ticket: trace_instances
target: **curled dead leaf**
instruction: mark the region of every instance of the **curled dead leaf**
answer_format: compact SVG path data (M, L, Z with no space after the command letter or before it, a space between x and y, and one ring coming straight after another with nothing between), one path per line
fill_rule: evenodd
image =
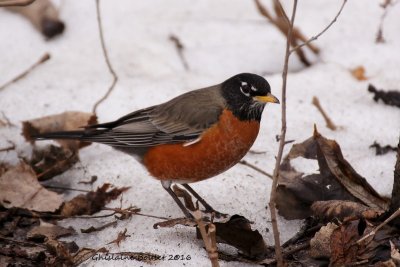
M48 180L66 171L72 167L75 163L79 161L79 155L75 152L63 147L58 147L53 145L49 145L43 148L39 148L35 147L33 151L31 161L30 159L30 164L37 175L38 181L43 181Z
M350 70L351 75L356 79L359 81L363 81L368 79L369 78L365 76L365 72L366 72L364 67L362 66L357 66L359 67L355 67L355 68Z
M105 184L94 191L89 192L86 194L81 194L69 201L65 202L61 210L61 215L67 217L78 215L91 215L99 211L108 203L112 200L116 199L119 195L129 189L131 187L114 188L108 191L111 185L109 184Z
M76 130L80 128L89 124L97 123L97 119L92 113L88 113L75 111L68 111L63 113L47 116L23 122L23 131L22 133L26 140L30 142L36 141L32 137L33 135L38 134L50 132ZM75 151L82 147L89 145L91 143L77 141L73 140L57 140L62 146L67 148L73 151Z
M157 229L158 227L167 228L173 227L177 225L181 225L186 226L195 227L197 224L194 220L186 218L175 218L177 219L173 219L156 223L153 226L154 229Z
M225 243L234 247L238 249L246 256L253 259L258 259L260 260L265 259L268 249L260 233L256 230L251 229L250 221L244 217L239 215L234 215L226 222L215 222L217 242L221 243Z
M311 205L311 209L314 215L327 221L331 221L331 220L336 218L342 220L348 217L354 216L355 217L362 217L366 219L372 219L376 218L384 212L381 210L372 209L360 203L355 202L351 201L339 200L329 200L327 201L316 201Z
M365 178L359 175L343 157L340 147L335 141L327 139L321 135L315 130L314 136L299 144L295 144L283 161L280 167L280 181L277 188L277 206L281 215L288 219L303 219L312 215L311 206L315 201L340 200L346 200L361 203L372 209L379 211L383 211L387 209L388 205L388 200L380 196L368 183ZM298 157L317 160L319 167L319 173L309 175L305 176L293 168L289 161Z
M330 245L331 241L331 236L333 232L339 226L333 223L329 223L325 226L321 227L321 228L310 241L310 256L313 258L317 259L326 258L330 258L331 256L331 249Z
M33 171L30 166L22 162L20 165L8 169L0 178L0 204L7 208L15 207L24 208L31 210L43 212L54 212L62 205L62 196L46 189L37 181L36 175Z
M62 33L65 27L64 23L60 20L58 11L57 10L50 0L41 0L39 1L34 1L31 5L21 7L15 6L5 7L9 10L20 14L27 18L34 26L38 30L44 35L49 38L51 38Z

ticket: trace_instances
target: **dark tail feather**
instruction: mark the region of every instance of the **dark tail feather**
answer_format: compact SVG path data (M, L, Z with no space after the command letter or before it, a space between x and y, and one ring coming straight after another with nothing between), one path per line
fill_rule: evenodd
M61 131L59 132L53 132L38 134L34 134L30 136L34 139L40 140L53 139L72 139L81 140L87 138L87 134L85 134L85 131Z

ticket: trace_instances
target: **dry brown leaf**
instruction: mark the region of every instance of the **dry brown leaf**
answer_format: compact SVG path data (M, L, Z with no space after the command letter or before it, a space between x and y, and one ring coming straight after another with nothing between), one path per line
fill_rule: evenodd
M119 248L120 243L125 240L126 240L127 237L131 237L131 235L126 235L127 230L125 227L124 231L119 232L117 238L114 240L106 244L111 244L115 243Z
M63 22L59 19L59 15L57 10L50 0L42 0L38 1L34 1L31 5L21 7L15 6L5 7L10 11L18 13L26 17L34 26L38 30L44 35L49 38L51 38L57 35L62 33L65 27Z
M331 236L334 230L339 227L335 224L333 223L329 223L325 226L321 227L321 228L310 241L310 256L313 258L319 259L324 258L330 258L331 254L331 250L330 246L331 242Z
M399 251L393 243L394 242L390 241L391 251L391 258L396 265L399 266L400 264L400 253Z
M356 242L360 237L358 230L358 225L359 221L357 220L342 224L342 225L334 230L333 230L330 241L331 241L330 247L331 251L331 266L344 266L347 264L353 263L358 261L357 256L359 250L359 246Z
M242 216L237 215L233 215L228 222L224 223L220 222L215 222L216 230L217 242L221 243L225 243L233 246L238 249L246 256L253 259L258 259L260 260L265 259L268 249L260 233L256 230L252 230L249 220Z
M331 220L336 218L342 220L348 217L362 217L366 219L373 219L377 217L382 214L382 210L378 210L372 209L360 203L355 202L351 201L339 200L329 200L327 201L316 201L311 205L311 209L314 215L327 221L331 221Z
M31 138L32 135L50 132L65 131L77 130L81 127L85 126L89 124L97 123L96 117L92 113L88 113L75 111L68 111L63 113L47 116L23 122L23 135L27 141L32 142L36 141ZM73 140L57 140L61 145L75 152L78 149L91 143L77 141Z
M60 207L63 201L61 195L46 189L38 182L35 174L29 165L22 163L21 164L12 168L7 170L0 178L0 204L7 208L16 207L43 212L54 212Z
M78 153L74 152L67 148L54 146L55 145L49 145L43 148L39 148L35 147L33 151L31 160L29 162L36 174L39 181L43 181L48 180L66 171L72 167L75 163L79 161L79 157Z
M76 233L74 229L72 227L66 228L56 225L49 223L48 223L41 221L39 226L36 226L31 229L27 234L27 239L30 240L37 240L52 239L56 239L60 237L63 237L75 234Z
M77 196L71 200L67 202L65 202L61 210L61 215L67 217L78 215L91 215L99 211L108 203L112 200L116 199L119 195L129 189L130 187L115 188L108 191L111 185L109 184L104 184L103 186L98 188L95 192L92 191L86 194L82 194Z
M195 227L197 224L194 220L186 218L175 218L177 219L173 219L156 223L153 226L154 229L157 229L158 227L167 228L173 227L177 225L181 225L186 226Z
M350 70L352 76L356 79L360 81L363 81L368 79L369 78L365 76L365 68L363 66L359 66L355 68Z
M280 166L280 181L277 188L277 206L281 215L288 219L303 219L313 215L309 207L316 201L339 200L345 200L362 203L371 208L378 211L386 210L388 206L388 201L380 196L368 183L363 177L358 174L344 158L342 154L339 146L335 141L326 139L315 130L314 136L304 141L303 143L294 145ZM319 173L303 176L303 173L297 171L291 166L290 160L299 157L303 157L309 159L317 159L319 167Z

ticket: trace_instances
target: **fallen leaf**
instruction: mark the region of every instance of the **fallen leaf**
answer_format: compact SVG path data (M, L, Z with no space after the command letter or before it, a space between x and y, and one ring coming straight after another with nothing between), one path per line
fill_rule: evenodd
M338 228L338 225L337 225L333 223L329 223L325 226L321 227L321 228L310 241L310 257L318 259L323 258L327 258L327 259L331 257L331 236L334 230Z
M374 86L375 85L369 84L368 89L368 91L374 94L374 96L373 98L375 102L379 102L377 101L381 100L387 105L396 106L400 108L400 91L398 90L391 90L387 91L379 90Z
M108 227L112 226L116 226L118 221L114 221L103 225L99 227L96 227L92 226L86 229L81 229L81 233L90 233L100 231Z
M60 207L63 201L61 195L46 189L38 182L35 174L29 165L22 163L19 165L9 169L0 177L0 204L7 208L16 207L43 212L54 212Z
M9 10L20 14L27 18L34 26L38 30L45 36L48 38L51 38L62 33L65 27L64 23L59 19L59 13L57 9L51 1L47 0L42 0L38 1L35 1L29 5L25 6L15 6L5 7Z
M360 203L351 201L339 200L329 200L327 201L316 201L311 205L311 209L314 215L320 218L323 218L324 221L330 221L334 219L342 220L348 217L354 216L355 217L362 217L366 219L372 219L376 218L384 212L382 210L378 210L372 209Z
M49 145L43 148L39 148L35 147L32 154L32 157L29 163L32 167L36 174L39 181L43 181L48 180L66 171L72 167L75 163L79 161L78 153L74 152L69 149L52 145Z
M131 237L131 235L126 235L127 230L125 227L124 231L119 232L117 238L114 240L106 244L111 244L115 243L119 248L120 242L125 241L127 237Z
M375 141L371 146L370 144L370 148L375 148L375 154L378 155L384 155L390 152L396 152L397 150L397 148L393 146L389 145L382 146L378 143Z
M95 192L92 191L86 194L81 194L69 201L64 203L61 210L61 215L67 217L78 215L91 215L99 211L108 203L112 200L116 199L119 195L129 189L130 187L115 188L109 191L107 190L110 188L110 184L103 184L103 186L98 188Z
M27 234L27 239L30 240L35 240L54 239L58 239L59 237L63 237L75 234L76 233L74 229L72 227L66 228L56 225L48 223L41 221L40 225L38 226L33 227Z
M280 167L280 181L277 188L277 206L281 215L288 219L303 219L312 215L311 206L315 201L340 200L345 200L362 203L370 208L377 210L386 210L388 206L388 201L380 196L368 183L363 177L359 175L343 157L340 147L335 141L327 139L319 134L315 128L314 136L306 140L300 144L295 144L283 161ZM319 169L319 173L309 175L305 176L291 166L290 161L298 157L301 157L318 161Z
M217 243L225 243L234 247L238 249L246 256L253 259L258 259L260 260L265 259L268 249L260 233L256 230L252 230L249 220L242 216L238 215L234 215L226 222L215 222L216 229Z
M368 79L365 75L365 68L363 66L359 66L355 68L350 70L352 76L356 79L360 81L363 81Z
M181 225L186 226L195 227L197 224L194 220L186 218L175 218L177 219L173 219L156 223L153 226L154 229L156 229L159 227L165 228L169 228L173 227L177 225Z
M35 140L31 137L32 135L50 132L65 131L77 130L81 127L91 124L97 123L97 121L92 113L88 113L75 111L69 111L62 113L43 117L23 122L23 131L22 133L26 140L33 143ZM82 147L89 145L90 143L73 140L57 140L62 146L68 148L73 151L75 151Z
M360 237L358 230L358 225L359 221L357 220L343 224L337 228L333 230L330 240L331 260L331 266L344 266L351 263L358 262L357 257L359 246L356 242Z

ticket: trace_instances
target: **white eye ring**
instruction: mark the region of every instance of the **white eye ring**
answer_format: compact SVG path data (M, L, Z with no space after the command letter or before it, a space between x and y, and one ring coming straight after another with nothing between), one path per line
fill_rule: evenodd
M241 92L245 95L245 96L250 97L250 92L247 92L247 93L243 91L243 87L240 87ZM243 83L242 84L243 86ZM247 86L247 83L246 84Z

